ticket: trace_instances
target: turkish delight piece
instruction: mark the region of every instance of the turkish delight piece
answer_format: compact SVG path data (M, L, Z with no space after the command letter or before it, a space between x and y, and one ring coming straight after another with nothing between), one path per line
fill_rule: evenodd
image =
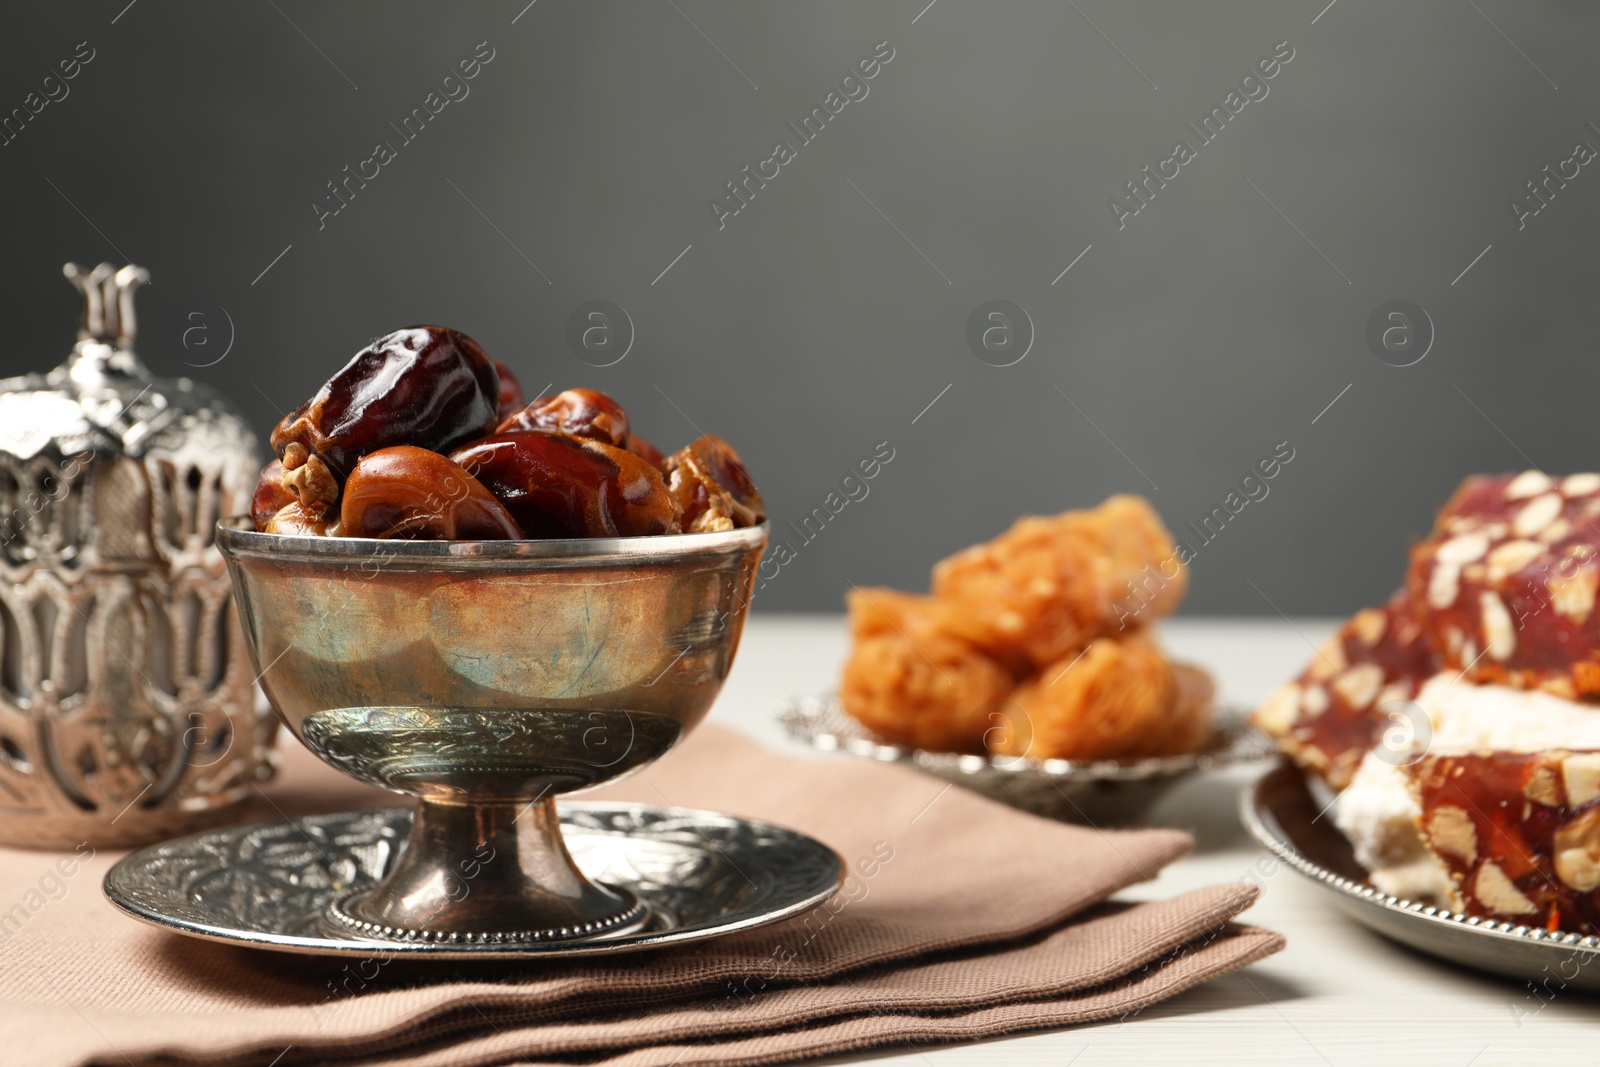
M1420 809L1419 828L1426 844L1447 868L1467 915L1586 935L1600 930L1600 759L1600 750L1556 750L1535 753L1491 752L1462 755L1428 755L1406 769L1408 783Z
M1319 651L1298 678L1279 689L1253 713L1255 724L1275 737L1286 754L1304 769L1320 776L1336 791L1348 786L1367 751L1375 746L1406 702L1413 700L1423 683L1440 669L1423 627L1404 592L1399 591L1380 607L1364 609L1349 619Z
M1465 480L1440 512L1432 534L1412 549L1407 585L1409 597L1445 667L1460 671L1471 681L1542 689L1569 699L1600 698L1600 620L1593 611L1600 578L1600 474L1576 474L1557 479L1535 470L1515 475L1477 476Z

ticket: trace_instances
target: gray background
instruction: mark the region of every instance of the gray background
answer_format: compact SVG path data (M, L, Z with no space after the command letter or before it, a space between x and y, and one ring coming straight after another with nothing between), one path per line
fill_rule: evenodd
M58 274L62 260L133 259L156 279L140 297L142 356L161 374L189 373L228 392L264 432L374 334L423 320L458 326L519 372L526 386L586 384L615 392L645 435L670 448L706 429L736 443L765 493L780 537L883 440L896 458L810 543L761 591L757 608L836 610L849 583L921 588L935 558L1003 529L1016 515L1090 504L1115 491L1144 492L1176 528L1207 513L1257 461L1288 440L1296 457L1196 558L1188 613L1345 613L1382 597L1400 580L1406 548L1461 476L1474 471L1600 467L1592 423L1600 166L1588 166L1520 231L1506 201L1583 137L1600 148L1599 9L1581 3L1429 2L1024 3L965 0L803 3L522 0L468 6L111 2L10 9L0 41L0 112L10 110L85 39L97 55L0 155L8 374L51 366L69 349L77 297ZM886 39L896 53L869 87L722 231L706 203L831 90L856 61ZM1120 232L1106 200L1170 147L1281 40L1296 58ZM354 165L484 40L495 59L320 232L310 205L346 164ZM598 297L625 307L637 330L632 351L615 367L588 367L566 347L566 321L578 304ZM1425 307L1438 335L1425 360L1403 369L1381 363L1363 338L1370 312L1397 297ZM996 297L1025 308L1037 335L1025 359L1004 369L979 361L965 342L968 315Z

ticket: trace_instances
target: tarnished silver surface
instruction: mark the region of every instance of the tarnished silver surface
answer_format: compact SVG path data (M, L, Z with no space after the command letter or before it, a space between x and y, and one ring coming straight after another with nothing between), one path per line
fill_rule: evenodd
M782 705L778 715L792 737L823 751L842 751L873 760L902 762L1022 810L1062 820L1093 825L1130 822L1144 812L1162 793L1192 773L1267 759L1277 752L1270 738L1248 725L1245 711L1225 707L1215 712L1216 736L1212 747L1202 753L1124 761L1081 762L933 752L884 743L844 711L835 696L800 698Z
M244 420L214 391L187 379L155 379L134 354L133 293L149 276L139 267L102 264L87 272L69 263L64 272L84 297L77 343L67 361L53 371L0 381L0 843L50 847L136 844L217 823L268 776L276 722L256 703L253 677L213 529L218 518L247 511L258 468L257 443Z
M240 519L219 527L218 541L234 577L247 640L265 692L284 721L313 752L345 774L419 799L406 847L377 884L340 897L324 918L323 934L429 943L482 935L532 944L616 936L651 920L626 891L592 883L570 862L553 798L620 777L657 759L702 720L728 674L744 624L766 527L673 536L552 541L444 542L286 536L260 533ZM460 893L463 872L471 872L470 892Z
M1386 894L1370 885L1348 842L1328 819L1318 819L1319 809L1299 769L1285 761L1240 794L1240 816L1245 828L1281 862L1310 879L1339 911L1383 936L1453 964L1526 980L1553 994L1569 987L1600 993L1600 939L1505 922L1486 920Z
M830 897L843 879L843 863L834 851L804 835L772 825L714 813L634 805L561 803L561 824L573 857L588 879L627 892L644 904L651 918L641 930L580 940L514 944L487 935L428 942L369 941L319 935L318 923L338 896L369 889L392 868L410 832L411 812L399 809L325 815L210 831L147 848L122 859L105 877L105 893L116 905L140 920L183 934L258 948L323 955L501 958L548 958L617 953L720 936L801 914ZM460 879L462 899L470 900L475 880Z

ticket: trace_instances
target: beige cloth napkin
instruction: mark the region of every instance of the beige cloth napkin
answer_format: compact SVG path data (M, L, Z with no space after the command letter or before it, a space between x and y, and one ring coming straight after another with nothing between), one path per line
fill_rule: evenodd
M29 919L0 936L0 1061L32 1065L183 1063L481 1065L582 1061L618 1065L756 1064L869 1047L910 1047L1122 1016L1279 950L1281 936L1229 922L1255 895L1247 885L1222 885L1167 901L1123 906L1102 903L1117 890L1151 876L1190 847L1187 835L1168 830L1096 831L1026 816L907 769L848 760L798 760L776 755L735 734L708 726L643 774L595 795L672 806L710 808L771 820L812 834L840 851L853 872L845 892L807 917L702 944L587 962L447 965L401 960L333 961L249 950L193 940L144 926L113 910L98 888L113 853L57 866L65 855L0 849L0 913L26 899ZM392 803L395 798L344 778L286 739L283 773L261 798L260 818Z

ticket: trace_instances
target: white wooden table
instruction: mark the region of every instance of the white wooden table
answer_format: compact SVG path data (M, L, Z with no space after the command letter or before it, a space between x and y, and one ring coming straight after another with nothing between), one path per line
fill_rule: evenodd
M864 1057L882 1064L963 1065L1240 1064L1368 1065L1394 1063L1431 1067L1600 1063L1600 1000L1570 992L1540 1001L1522 984L1459 970L1394 945L1333 912L1301 876L1281 867L1266 882L1260 901L1243 919L1285 933L1289 947L1277 956L1157 1006L1132 1020L968 1045ZM809 751L789 740L774 720L774 708L783 698L832 688L847 647L842 617L756 615L750 621L733 673L710 718L790 754ZM1317 643L1334 630L1333 620L1189 620L1168 622L1161 637L1173 654L1207 665L1218 679L1222 700L1249 705L1302 668ZM1238 793L1253 775L1240 771L1188 782L1163 799L1147 821L1192 831L1196 849L1150 884L1127 891L1126 898L1166 897L1191 888L1241 878L1265 853L1242 831L1235 814Z

